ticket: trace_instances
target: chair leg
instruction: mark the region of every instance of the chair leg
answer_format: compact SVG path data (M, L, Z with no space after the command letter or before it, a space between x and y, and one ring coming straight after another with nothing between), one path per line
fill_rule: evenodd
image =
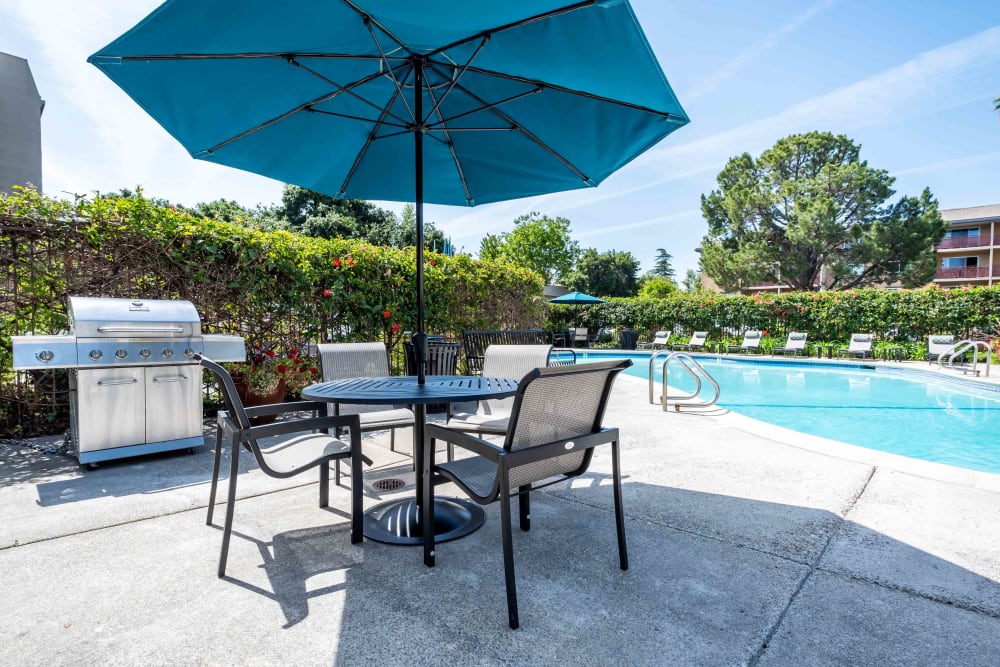
M221 460L221 451L223 447L222 438L222 428L217 426L215 438L215 451L212 481L210 491L206 525L212 525L214 510Z
M511 508L509 486L506 471L501 470L501 495L500 502L505 581L509 622L510 629L517 629L519 625L515 576L513 558Z
M616 440L611 442L612 448L613 478L613 487L618 545L619 551L620 567L623 571L628 569L628 558L626 540L624 526L624 519L622 495L621 490L621 481L619 449L619 442Z
M530 497L529 493L531 488L529 485L519 487L519 499L520 529L523 531L530 531Z
M341 486L341 473L340 458L335 461L335 482L337 486Z
M330 474L329 461L323 461L319 467L319 508L325 508L329 506L329 486Z
M236 491L240 445L237 437L234 433L232 440L232 455L231 470L229 480L228 497L222 545L218 570L218 577L223 578L225 574L227 560L230 541L236 496Z
M363 486L362 459L364 458L361 452L361 439L359 433L351 433L351 454L350 461L352 486L351 487L351 543L356 544L363 541L363 500L362 496Z
M448 441L447 446L447 461L450 462L454 461L454 444Z
M390 431L390 450L395 453L395 428L391 428Z

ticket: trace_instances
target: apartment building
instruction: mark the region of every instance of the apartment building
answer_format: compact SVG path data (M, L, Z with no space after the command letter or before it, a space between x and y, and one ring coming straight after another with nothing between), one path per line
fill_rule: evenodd
M0 51L0 192L11 192L12 185L23 185L29 182L41 190L42 186L41 116L45 103L39 95L27 61L20 58Z
M1000 204L984 206L941 210L942 218L949 223L949 230L937 247L938 266L934 280L935 284L946 289L964 286L986 286L1000 283Z

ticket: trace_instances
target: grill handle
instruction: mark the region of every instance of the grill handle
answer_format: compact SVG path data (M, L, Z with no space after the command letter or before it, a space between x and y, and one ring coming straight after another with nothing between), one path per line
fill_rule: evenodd
M152 378L154 383L182 382L188 381L188 377L182 375L180 376L156 377Z
M128 378L130 379L116 380L101 380L96 383L100 386L123 385L131 384L135 384L139 381L135 378Z
M97 330L101 333L183 333L185 328L178 326L150 327L109 326L99 326Z

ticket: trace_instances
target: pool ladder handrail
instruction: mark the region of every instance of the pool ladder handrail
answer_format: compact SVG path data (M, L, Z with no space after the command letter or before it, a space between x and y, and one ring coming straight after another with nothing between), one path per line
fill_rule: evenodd
M948 368L952 370L960 370L963 374L970 373L975 377L979 377L978 362L978 356L980 349L986 351L986 365L984 377L990 377L991 358L992 354L989 346L986 342L964 339L953 345L938 356L937 361L938 366L943 369L946 359ZM970 368L955 368L954 363L955 358L961 359L964 354L970 350L974 352Z
M681 407L691 406L700 407L708 407L714 405L718 400L720 393L719 385L711 375L687 352L660 350L651 355L649 363L649 404L655 404L654 395L654 384L655 368L654 363L660 356L666 355L661 365L662 379L662 394L660 400L663 411L668 411L669 405L668 401L672 401L675 411L679 412ZM696 386L692 393L672 396L668 395L668 364L675 358L681 367L695 380ZM691 401L700 394L702 387L702 378L706 379L713 386L714 396L708 401Z

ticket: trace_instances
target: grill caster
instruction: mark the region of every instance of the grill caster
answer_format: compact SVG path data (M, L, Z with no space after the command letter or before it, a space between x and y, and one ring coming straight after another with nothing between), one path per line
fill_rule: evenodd
M81 467L89 471L97 470L100 467L98 463L90 462L89 463L81 464Z

